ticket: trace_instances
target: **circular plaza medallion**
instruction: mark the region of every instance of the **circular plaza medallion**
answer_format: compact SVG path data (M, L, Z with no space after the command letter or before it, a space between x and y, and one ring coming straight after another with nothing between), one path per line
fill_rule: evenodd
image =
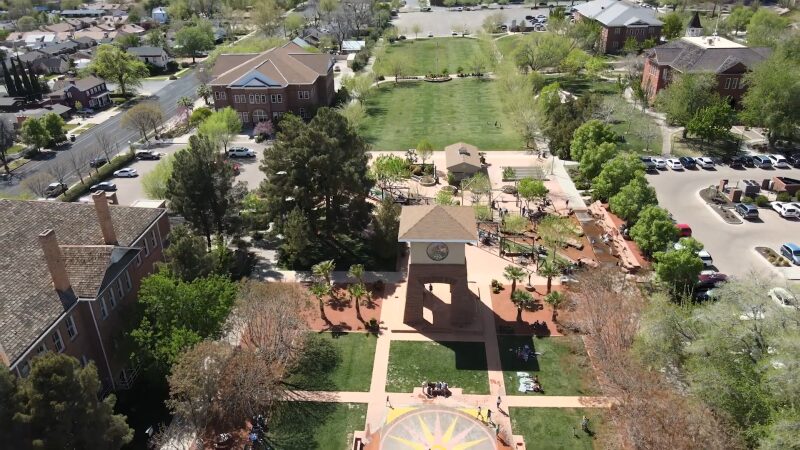
M393 420L385 426L381 434L380 450L496 450L496 439L491 429L466 412L458 410L438 407L422 407L413 409Z

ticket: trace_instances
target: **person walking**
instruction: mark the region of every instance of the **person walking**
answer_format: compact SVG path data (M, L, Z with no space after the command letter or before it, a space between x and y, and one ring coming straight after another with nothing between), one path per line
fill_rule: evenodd
M499 394L497 397L496 407L497 405L497 410L500 411L501 401L501 397Z
M589 420L585 415L582 417L581 424L581 428L584 432L589 433Z
M483 421L483 417L482 410L481 406L478 406L477 411L477 418L482 421Z

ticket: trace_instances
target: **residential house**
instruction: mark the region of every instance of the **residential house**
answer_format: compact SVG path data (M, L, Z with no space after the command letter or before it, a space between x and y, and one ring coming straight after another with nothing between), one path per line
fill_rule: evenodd
M219 109L230 106L237 111L242 122L247 125L280 117L283 113L289 112L307 119L312 117L318 107L331 105L335 93L333 71L333 58L330 54L308 52L301 47L291 42L279 47L274 48L258 54L224 54L219 56L212 70L212 81L208 84L212 88L215 109Z
M106 14L106 11L99 9L78 9L74 10L63 10L60 12L60 16L66 18L98 17L98 18Z
M24 107L25 103L25 98L21 97L14 97L2 96L0 99L0 111L5 112L15 112L20 110Z
M58 56L74 54L79 48L79 44L70 40L67 40L62 42L44 46L38 49L38 51L50 56Z
M44 31L49 31L58 33L59 32L69 32L73 31L78 28L72 24L68 22L64 21L65 22L60 22L43 26L40 28Z
M344 40L346 41L342 41L341 49L341 53L346 54L356 53L362 49L366 46L366 41L348 40Z
M170 228L165 208L128 207L111 204L105 193L92 195L93 204L34 201L0 200L0 230L0 243L5 250L0 256L0 360L17 376L26 377L30 372L32 358L49 351L63 353L76 358L84 365L94 361L105 389L123 389L129 387L137 371L128 360L128 354L119 350L125 319L135 304L142 279L155 271L155 263L163 261L163 251Z
M632 37L640 43L648 39L659 41L663 23L656 18L656 10L651 8L632 4L622 0L595 0L575 6L575 20L590 20L595 21L601 25L600 52L605 53L617 53L623 48L627 39Z
M151 11L151 16L157 23L164 24L169 22L169 17L166 8L162 7L156 7Z
M111 102L105 81L96 77L90 76L90 77L79 79L72 79L72 78L56 81L53 86L52 91L48 96L51 102L69 106L75 109L81 109L76 107L76 102L80 102L82 108L100 109L110 105Z
M119 34L142 36L147 32L144 28L138 25L134 24L125 24L116 29Z
M68 106L59 104L53 104L36 108L24 109L12 114L5 114L4 118L14 125L17 129L27 118L40 118L50 113L54 113L62 117L63 119L68 120L72 112L72 108Z
M132 47L127 49L127 52L135 56L142 62L161 68L165 68L168 62L172 60L172 59L162 47L146 46L141 46L139 47Z
M449 173L452 174L456 181L460 181L477 173L482 169L481 156L477 147L473 145L460 142L448 146L444 148L446 161L446 167Z
M698 36L698 26L688 28L686 36L645 51L645 60L641 85L651 102L655 101L657 94L671 83L673 79L683 73L714 73L717 80L716 90L723 97L728 97L733 105L737 106L746 89L744 77L754 66L768 57L773 50L766 47L748 47L718 36L702 36L702 30Z
M19 59L26 67L29 64L34 73L43 75L60 74L66 73L69 69L69 63L67 57L59 55L55 56L39 50L35 50L19 55Z
M86 36L80 37L74 37L69 40L78 44L78 50L88 49L97 45L96 41L90 37Z

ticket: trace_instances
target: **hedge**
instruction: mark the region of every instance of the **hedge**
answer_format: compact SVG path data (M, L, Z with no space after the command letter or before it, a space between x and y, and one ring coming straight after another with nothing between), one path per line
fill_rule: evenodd
M100 182L112 176L113 172L131 163L134 159L134 155L131 151L116 156L108 163L99 168L95 173L90 173L89 177L84 177L84 182L79 182L72 186L63 194L58 199L65 202L74 202L87 193L92 185Z

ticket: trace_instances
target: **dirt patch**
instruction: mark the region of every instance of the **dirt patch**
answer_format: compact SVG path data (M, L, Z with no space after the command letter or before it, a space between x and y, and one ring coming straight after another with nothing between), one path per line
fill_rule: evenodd
M320 316L317 299L309 291L310 305L303 313L310 328L316 331L366 331L364 324L357 319L355 303L347 291L349 284L334 284L333 289L333 295L322 299L325 303L325 313L330 323L326 323ZM393 286L385 286L383 290L379 291L371 284L367 284L367 289L370 295L368 300L362 299L360 310L365 323L373 319L380 322L381 307L386 294L395 290Z
M537 302L532 310L522 310L521 319L518 315L518 309L511 300L511 285L503 285L503 289L498 293L491 293L492 305L497 331L501 334L517 334L543 336L562 336L553 320L553 308L543 300L546 293L546 285L536 285L531 293ZM559 285L552 285L552 291L563 291L565 286ZM524 283L517 283L517 290L525 289ZM535 325L538 321L539 326Z
M776 267L790 267L791 263L784 257L771 248L767 247L755 247L756 252L764 258L770 264Z

